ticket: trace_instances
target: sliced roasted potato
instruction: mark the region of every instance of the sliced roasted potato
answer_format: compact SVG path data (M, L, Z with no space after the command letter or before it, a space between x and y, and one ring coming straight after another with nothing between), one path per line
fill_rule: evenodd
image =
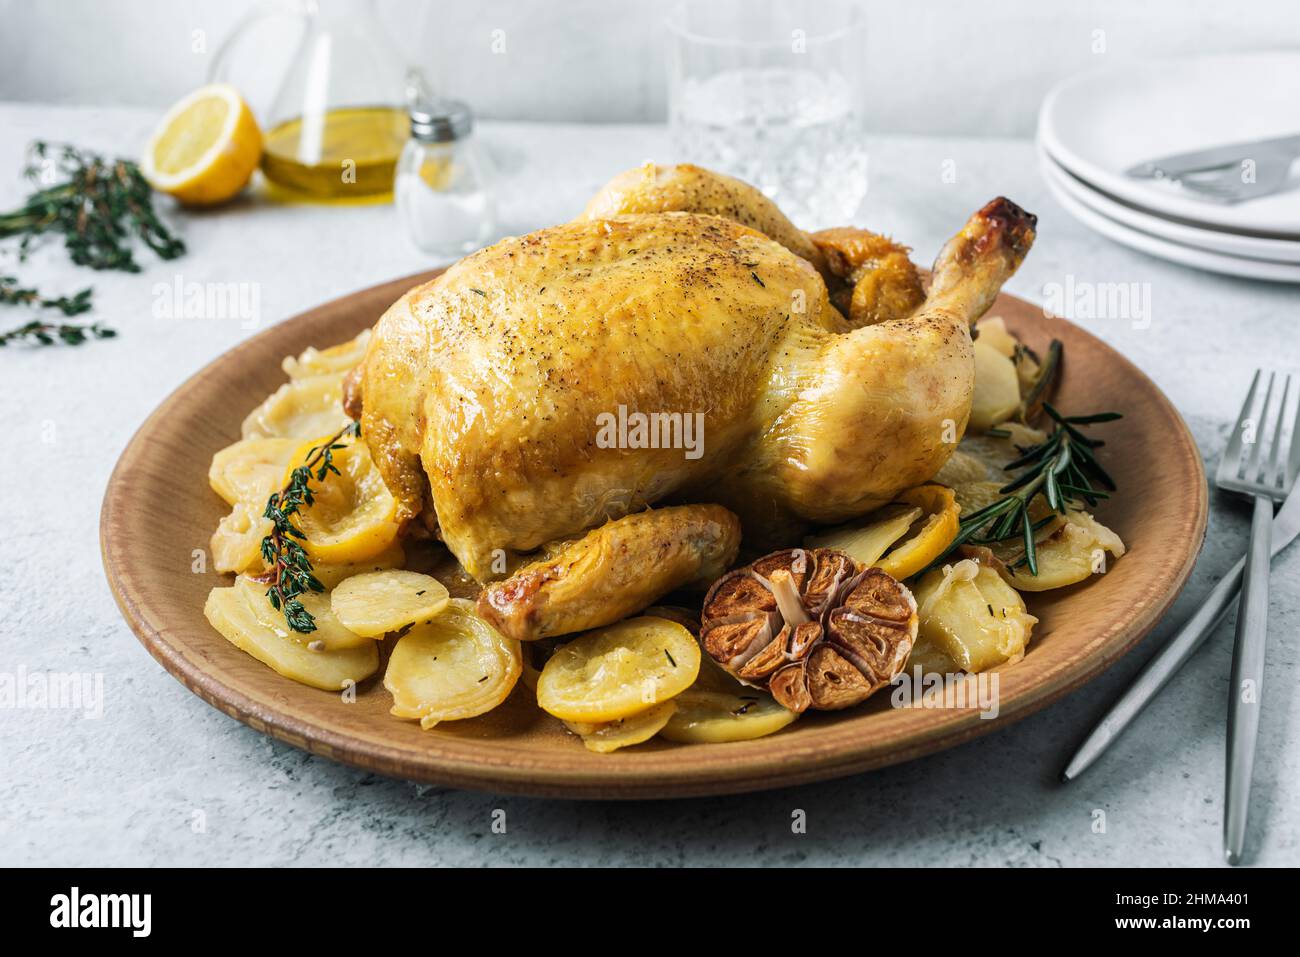
M749 740L772 734L793 722L799 715L779 705L766 691L744 688L737 694L691 688L675 698L677 709L659 733L668 740L683 743L718 743Z
M460 720L485 713L507 699L522 672L521 644L500 634L476 614L472 602L453 598L439 616L415 627L399 640L391 655L383 682L393 697L392 714L401 718L418 719L426 730L445 720Z
M993 433L969 434L962 439L957 451L967 454L980 461L986 467L986 474L976 478L987 478L1004 484L1011 479L1011 474L1005 471L1004 466L1021 457L1021 449L1039 444L1045 440L1046 434L1040 430L1014 421L1006 421L997 426Z
M336 651L363 646L369 640L344 627L332 612L329 592L306 592L297 597L315 622L315 630L304 633L288 629L283 613L272 606L266 594L267 586L243 576L237 578L234 587L240 590L253 616L265 630L277 633L287 639L316 651Z
M335 375L318 375L289 382L282 386L246 417L242 427L242 438L247 439L280 437L306 439L318 436L335 434L351 421L342 409L342 377Z
M558 648L542 670L537 689L538 704L547 712L565 721L592 722L615 721L641 712L682 692L694 682L699 672L701 655L696 640L684 626L661 618L644 617L627 620L591 631Z
M315 641L347 640L339 632L346 631L329 614L328 601L320 602L320 596L303 596L305 605L317 618L317 631L304 635L288 630L279 614L272 608L258 585L241 578L231 587L213 588L203 609L208 621L230 642L285 677L312 687L334 691L344 688L348 682L358 683L378 670L379 658L376 642L364 639L356 644L314 650L307 645Z
M313 562L313 575L328 589L333 589L346 579L360 574L400 568L405 564L406 558L405 551L400 542L395 542L378 554L355 562L333 563Z
M312 477L313 504L300 510L291 521L306 535L302 543L313 562L336 564L363 561L385 551L395 542L400 528L397 518L397 504L374 464L364 442L354 441L333 452L333 462L339 473L328 473L322 481ZM284 473L283 482L288 485L294 469L310 459L312 452L329 438L324 436L301 444Z
M986 316L977 322L975 327L978 333L977 341L982 341L1007 358L1013 357L1019 344L1018 340L1007 330L1004 320L999 316Z
M988 466L980 459L959 446L932 479L939 484L953 488L969 483L986 481L990 478Z
M995 570L967 559L925 574L913 592L918 603L919 636L931 642L963 670L974 673L1021 658L1026 650L1036 618L1028 614L1022 597L1001 579Z
M358 574L343 580L331 593L331 609L345 628L359 635L378 638L418 621L431 619L446 608L450 597L447 589L433 577L412 571L388 570Z
M231 512L220 521L210 541L214 570L223 573L242 573L255 569L259 571L266 567L261 554L261 541L272 532L273 524L261 514L266 505L258 506L241 502L234 505Z
M670 719L677 707L674 698L618 721L598 723L576 722L565 722L570 730L581 736L584 746L589 750L599 753L610 753L621 748L643 743L658 733Z
M1049 533L1040 539L1036 536L1036 553L1037 575L1031 574L1027 566L1019 564L1024 555L1024 543L1015 538L992 546L991 550L1003 564L999 571L1005 581L1019 591L1038 592L1075 584L1105 570L1108 554L1118 558L1126 552L1125 546L1119 536L1085 512L1069 510L1063 519L1041 531Z
M255 507L260 514L271 494L280 488L286 465L300 444L298 440L290 438L269 438L265 439L245 439L228 446L215 454L209 468L209 484L231 506L242 502Z
M974 344L975 368L975 379L969 425L970 430L983 432L1007 420L1017 411L1021 399L1019 382L1015 366L1011 359L981 337Z
M911 674L917 666L921 667L923 675L932 673L943 675L954 674L960 671L949 655L939 647L932 637L921 633L913 647L905 671Z
M282 365L283 371L294 381L321 375L342 377L363 360L372 332L368 328L352 340L321 350L310 346L297 357L289 356L284 358Z
M966 483L954 488L954 496L961 509L962 514L970 515L1006 497L1006 493L1000 492L1005 482L993 481ZM1042 496L1037 496L1030 503L1029 513L1032 521L1037 523L1053 514L1053 510ZM1045 540L1065 521L1062 517L1059 522L1052 521L1035 532L1035 542ZM1021 530L1017 528L1011 541L1021 541Z
M873 565L885 554L892 545L905 535L912 526L924 513L922 507L900 503L891 503L871 514L865 524L859 523L843 526L803 539L806 548L829 548L843 552L863 566Z

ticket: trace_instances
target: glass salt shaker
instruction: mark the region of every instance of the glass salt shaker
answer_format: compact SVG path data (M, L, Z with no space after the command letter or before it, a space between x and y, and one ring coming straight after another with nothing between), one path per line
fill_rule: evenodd
M396 166L394 194L400 217L409 236L422 251L441 257L456 257L484 246L495 230L495 203L488 184L489 165L471 136L473 120L469 105L453 99L418 103L410 108L410 137Z

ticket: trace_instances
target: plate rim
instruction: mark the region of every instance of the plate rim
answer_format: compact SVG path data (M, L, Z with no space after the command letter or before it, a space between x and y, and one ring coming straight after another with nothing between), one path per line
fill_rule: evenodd
M1078 199L1056 182L1049 169L1043 176L1050 192L1065 210L1086 226L1106 238L1147 255L1193 269L1241 279L1291 285L1300 283L1300 263L1287 263L1230 255L1189 245L1149 233L1114 219ZM1050 162L1044 155L1039 164Z
M1273 48L1247 53L1219 53L1172 57L1096 67L1067 77L1055 84L1045 97L1040 108L1037 125L1038 137L1061 166L1096 187L1159 215L1175 217L1211 230L1229 230L1241 236L1300 241L1300 227L1279 221L1269 226L1244 226L1233 222L1224 208L1182 197L1175 193L1166 194L1142 187L1142 183L1101 165L1066 147L1058 134L1055 123L1060 99L1067 93L1101 77L1114 77L1159 65L1180 65L1198 62L1258 60L1259 56L1289 57L1300 63L1300 49Z
M101 554L110 590L131 631L163 668L206 703L260 732L303 750L359 769L407 780L488 792L574 799L641 799L684 798L765 790L809 783L872 770L940 751L1022 720L1095 678L1147 636L1184 588L1203 545L1208 522L1209 496L1201 454L1179 411L1151 379L1126 357L1081 327L1057 318L1127 368L1125 373L1140 378L1159 401L1160 410L1174 425L1172 439L1195 471L1194 494L1190 517L1190 544L1163 591L1115 631L1124 637L1099 640L1082 660L1070 663L1070 679L1049 685L1043 680L1027 687L1014 701L1002 701L999 716L989 721L972 712L954 716L943 730L901 737L883 752L859 743L857 749L836 748L835 724L826 726L811 742L787 747L780 756L746 760L744 753L772 738L709 747L730 749L736 760L715 763L703 774L684 763L665 760L657 775L647 780L645 767L633 768L615 758L595 781L591 770L581 767L540 769L527 758L536 751L527 747L482 749L469 758L457 739L432 743L418 764L402 749L359 739L276 708L208 672L167 640L168 623L154 620L141 601L142 583L123 553L129 543L111 529L125 509L130 476L148 459L148 438L181 399L214 378L219 378L239 354L263 352L269 340L307 332L317 318L345 298L391 291L391 300L444 270L433 270L381 283L306 310L240 342L205 365L173 390L145 419L124 448L108 480L99 520ZM646 758L682 753L679 748L647 753Z
M1110 220L1161 239L1221 256L1256 261L1272 265L1300 267L1300 240L1266 238L1229 231L1210 229L1183 219L1163 216L1112 195L1082 179L1065 167L1040 140L1037 144L1041 168L1045 168L1049 180L1053 180L1072 198ZM1293 257L1289 259L1276 259L1276 254ZM1228 246L1235 247L1236 251L1229 251Z

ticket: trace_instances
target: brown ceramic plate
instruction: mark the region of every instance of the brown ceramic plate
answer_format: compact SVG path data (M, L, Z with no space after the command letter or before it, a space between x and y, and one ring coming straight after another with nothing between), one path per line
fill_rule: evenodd
M1095 337L1064 320L1044 318L1040 309L1004 294L994 309L1027 344L1041 351L1054 336L1064 342L1066 360L1056 404L1067 412L1122 411L1126 419L1106 429L1105 462L1122 491L1099 510L1099 517L1121 534L1131 551L1091 583L1030 597L1030 609L1040 620L1028 655L1000 675L1000 715L989 721L973 710L895 709L884 692L854 711L807 716L778 734L750 742L679 746L658 740L611 755L591 754L555 720L540 712L522 686L504 706L478 719L441 724L432 732L389 716L390 699L377 676L361 686L355 703L293 683L236 649L206 623L202 610L207 593L223 576L191 573L191 549L204 544L227 507L207 486L210 455L236 439L245 413L284 381L280 359L310 345L325 346L353 337L415 283L430 277L419 275L367 289L281 323L223 355L179 388L149 417L129 444L110 479L101 517L101 543L108 580L127 622L155 658L194 693L239 721L298 747L354 766L418 781L505 792L580 798L675 797L758 790L853 774L938 751L1016 721L1095 677L1134 645L1167 610L1190 573L1207 525L1207 487L1198 450L1175 408L1141 371Z

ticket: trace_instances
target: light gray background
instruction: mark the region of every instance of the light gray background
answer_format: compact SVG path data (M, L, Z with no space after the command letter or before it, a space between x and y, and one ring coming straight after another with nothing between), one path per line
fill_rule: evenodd
M1031 136L1039 100L1056 80L1092 66L1173 55L1300 45L1300 21L1294 0L1258 0L1242 3L1207 0L1093 0L1087 3L1035 0L888 2L868 1L865 57L867 124L876 130L959 135ZM659 121L665 116L663 16L673 4L620 0L438 0L376 0L381 17L406 57L423 68L441 89L470 100L482 116L509 119L596 121ZM257 3L243 0L0 0L0 99L82 104L167 106L204 80L212 52L231 27ZM494 30L505 31L506 53L496 56L490 49ZM194 30L205 31L208 53L192 53ZM1093 52L1098 30L1103 34L1105 53Z
M103 582L96 539L99 505L111 467L138 424L181 381L252 332L233 319L163 320L151 316L154 282L256 282L265 324L339 295L432 265L406 242L389 207L280 207L251 199L209 214L173 215L191 248L186 258L165 265L145 256L142 276L71 271L60 250L41 250L20 275L59 291L95 285L98 316L121 330L120 338L75 349L0 350L0 406L8 436L0 464L0 672L51 670L102 673L108 701L100 721L65 711L0 710L0 864L665 864L1213 865L1219 862L1224 726L1232 627L1230 621L1101 764L1068 788L1055 781L1070 748L1155 647L1242 552L1247 521L1242 508L1215 497L1206 549L1188 588L1158 633L1104 676L1052 707L993 736L911 764L836 782L737 798L612 805L529 800L421 787L359 773L271 741L205 705L166 674L130 635ZM1256 363L1298 367L1296 289L1221 278L1144 257L1086 231L1050 199L1026 139L877 133L870 138L872 187L856 220L909 242L924 263L975 207L1002 192L1041 215L1039 242L1008 290L1038 302L1050 283L1149 282L1153 320L1147 329L1118 318L1079 321L1134 360L1175 401L1212 466ZM106 4L5 4L0 95L96 102L137 99L163 104L198 78L165 70L168 54L117 47L142 42L94 13ZM663 128L485 123L480 135L501 169L502 234L569 219L612 173L668 151ZM1300 548L1275 563L1270 645L1250 847L1261 864L1300 864L1300 712L1294 700L1300 608ZM981 5L979 25L957 30L949 3L914 27L910 37L945 37L946 48L909 41L950 78L897 118L940 131L980 114L978 133L1004 115L1003 133L1027 133L1037 100L1004 72L999 80L972 72L988 93L952 93L955 59L1005 71L1009 57L1033 54L1038 85L1067 66L1037 52L1062 42L1053 27L1072 23L1086 34L1089 18L1018 2L1041 36L1001 45L999 56L976 56L971 43L995 13ZM0 104L0 209L20 201L21 148L32 138L69 138L90 147L134 156L157 118L158 109ZM1167 14L1127 48L1159 45L1162 30L1181 30L1190 4L1155 4ZM551 37L594 51L598 27L564 28L552 14L533 20ZM628 78L586 69L589 81L568 80L599 100ZM1245 35L1218 14L1203 35L1216 43ZM807 835L790 833L795 809L808 812ZM490 830L495 808L507 812L507 835ZM619 35L640 40L642 32L609 18ZM29 90L30 71L61 63ZM541 109L541 100L515 100L514 110ZM16 77L12 48L29 50ZM956 182L940 178L948 160L955 162ZM168 75L127 91L128 80ZM1157 543L1135 543L1134 562ZM466 22L469 4L450 4ZM595 19L604 5L582 4Z

